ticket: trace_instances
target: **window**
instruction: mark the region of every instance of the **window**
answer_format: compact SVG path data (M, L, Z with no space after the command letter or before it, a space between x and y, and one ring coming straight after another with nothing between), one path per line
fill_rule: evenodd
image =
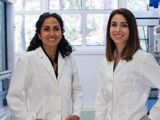
M81 2L82 4L81 0L49 0L49 10L64 9L81 9L82 6Z
M106 35L107 21L109 17L109 14L87 14L86 19L86 45L104 45L106 41L105 38L106 40Z
M81 45L82 43L82 30L81 25L82 27L81 22L82 20L80 19L82 19L80 14L63 14L63 18L65 26L65 35L68 41L69 40L72 44L73 45ZM73 24L74 23L76 24Z
M27 11L40 11L40 0L25 0L27 1L23 0L16 0L16 5L15 10L18 11L24 11L22 10Z
M72 45L81 46L95 46L104 45L105 43L105 34L107 21L109 14L113 9L118 8L118 0L114 0L114 2L111 0L102 0L98 1L92 0L43 0L31 0L27 1L23 0L17 0L16 4L15 5L15 52L24 51L25 51L31 39L35 33L35 23L37 20L39 15L46 11L53 12L55 12L61 15L64 21L65 29L65 34L67 39ZM41 3L46 3L44 4Z
M6 31L5 27L6 29L6 24L5 19L6 21L5 16L5 3L1 0L0 1L0 71L2 71L6 70L7 65L5 64L7 64L6 59L6 53L7 55L6 48Z
M85 2L86 6L85 5L86 9L114 9L118 8L118 0L113 0L115 1L111 0L97 0L99 1L91 0L86 0L86 4Z
M127 0L127 8L131 10L138 11L140 10L143 11L149 10L148 9L149 0Z
M142 49L148 51L148 35L147 30L148 32L147 27L148 26L138 26L139 35L140 39L140 42Z
M15 25L16 23L15 32L15 52L21 51L25 51L27 47L28 46L30 41L34 35L35 31L35 24L39 16L37 15L16 15L15 18Z
M79 46L84 46L88 47L93 46L104 46L106 41L106 31L107 23L110 12L114 9L121 7L126 7L132 10L147 10L147 0L135 1L131 0L127 0L127 2L123 0L97 0L99 1L93 0L26 0L17 0L16 4L15 5L15 52L20 52L26 51L27 46L28 46L31 39L35 33L35 24L37 20L39 15L47 11L51 12L55 12L61 15L64 21L65 29L65 35L67 39L72 45ZM140 38L142 40L141 45L142 43L142 48L146 49L147 32L147 28L142 26L139 26Z

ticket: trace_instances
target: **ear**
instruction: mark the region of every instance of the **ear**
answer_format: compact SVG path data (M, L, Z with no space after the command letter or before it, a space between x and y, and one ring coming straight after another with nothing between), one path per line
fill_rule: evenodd
M37 33L40 40L41 40L41 35L38 33Z

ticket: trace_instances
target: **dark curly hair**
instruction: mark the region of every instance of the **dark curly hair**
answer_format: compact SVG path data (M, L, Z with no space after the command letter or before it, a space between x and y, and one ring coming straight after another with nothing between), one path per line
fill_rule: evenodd
M42 48L42 41L39 39L38 34L39 32L40 34L40 30L45 19L50 17L54 17L59 23L61 28L62 34L62 38L59 44L58 43L57 52L60 52L62 55L64 59L65 56L69 56L72 53L73 49L69 42L66 39L64 35L64 26L62 18L57 13L53 13L45 12L47 13L43 13L42 16L41 14L37 22L36 23L36 29L35 33L36 32L30 43L30 44L27 49L27 51L31 51L36 49L37 48L41 46Z

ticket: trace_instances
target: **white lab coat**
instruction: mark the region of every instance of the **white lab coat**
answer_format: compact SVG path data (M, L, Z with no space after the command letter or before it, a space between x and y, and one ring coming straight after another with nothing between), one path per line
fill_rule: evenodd
M75 61L71 55L63 59L60 53L58 59L58 78L56 78L54 70L48 58L45 54L41 47L40 47L35 50L30 52L25 53L18 61L17 64L16 69L11 80L9 91L7 97L7 99L9 106L16 118L16 120L34 120L40 117L48 116L48 120L65 120L65 117L72 114L80 116L82 97L82 91L78 75L77 68Z
M132 60L128 62L124 60L120 60L114 72L113 71L114 62L108 62L105 58L103 61L100 70L100 81L98 90L96 98L95 111L95 116L96 120L140 120L141 116L147 115L147 108L145 104L149 95L150 88L152 87L159 88L160 90L160 67L155 59L152 55L141 50L138 50L133 57L133 60ZM159 98L155 106L151 109L150 114L149 116L151 120L160 120L160 100Z

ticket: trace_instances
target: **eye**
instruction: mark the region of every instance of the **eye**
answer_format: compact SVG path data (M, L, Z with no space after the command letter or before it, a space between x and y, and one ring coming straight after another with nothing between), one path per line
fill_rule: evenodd
M120 26L124 27L128 27L128 24L126 23L124 23Z
M49 27L46 26L41 29L44 31L49 31L50 30Z
M115 23L111 23L112 28L113 27L117 26L117 24Z
M60 28L58 26L54 26L56 27L53 27L53 31L60 31Z

